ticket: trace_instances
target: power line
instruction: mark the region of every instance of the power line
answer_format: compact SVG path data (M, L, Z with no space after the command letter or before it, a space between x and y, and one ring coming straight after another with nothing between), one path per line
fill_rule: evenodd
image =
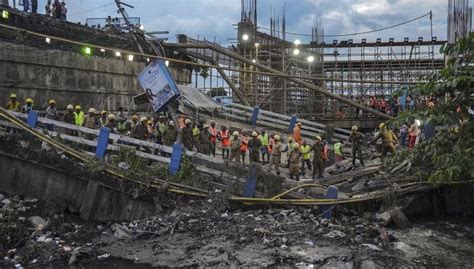
M68 14L68 17L77 15L90 12L110 5L115 4L115 2L110 2L110 3L99 6L91 9L77 12L72 14Z
M385 30L397 27L415 21L432 14L431 12L425 14L415 18L393 25L382 28L367 31L361 32L352 33L344 34L339 34L325 35L322 37L340 37L351 36L367 34ZM311 36L313 35L309 34L291 32L286 32L285 30L285 34L299 36L313 37ZM263 29L268 30L272 30L272 29L263 26L259 26L257 27ZM280 33L284 33L281 31L277 30L273 30L274 31Z

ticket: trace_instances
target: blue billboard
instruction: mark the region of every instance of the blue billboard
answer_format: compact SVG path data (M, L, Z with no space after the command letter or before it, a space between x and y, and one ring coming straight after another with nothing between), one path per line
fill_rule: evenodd
M154 61L149 65L138 75L138 79L145 93L155 112L163 111L169 103L175 100L180 96L179 91L175 82L166 66L165 61L159 59Z

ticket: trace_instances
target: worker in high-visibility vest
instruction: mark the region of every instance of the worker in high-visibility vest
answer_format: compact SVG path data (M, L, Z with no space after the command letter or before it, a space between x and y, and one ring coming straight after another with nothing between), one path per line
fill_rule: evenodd
M343 160L344 159L342 149L343 145L342 141L335 142L334 147L335 163L337 163Z
M210 125L212 125L208 128L210 143L210 147L209 149L210 155L212 154L214 158L215 157L216 149L216 145L217 141L218 133L216 126L215 126L216 124L214 120L211 120Z
M270 143L268 134L265 129L262 129L261 133L259 137L259 138L261 142L261 149L260 149L262 157L262 162L265 163L265 156L267 156L267 163L269 163L269 152L268 148Z
M387 156L387 153L390 152L394 154L396 150L396 145L398 142L398 140L396 136L391 129L387 128L385 124L381 123L379 126L380 131L378 136L377 136L369 143L371 144L375 143L378 139L382 139L382 155L383 157Z
M312 170L311 163L311 146L309 145L307 145L306 140L303 139L300 147L300 151L302 156L301 167L301 175L304 176L305 176L305 163L310 171Z
M302 123L300 122L298 122L294 128L293 131L293 137L296 143L299 143L297 144L301 145L302 137L301 138L301 133Z
M222 148L222 157L225 161L226 160L229 158L230 148L230 134L229 130L227 130L226 126L222 126L218 138L220 139Z
M81 107L80 105L76 105L74 115L75 125L79 126L83 126L84 125L85 117L84 113L81 109Z
M10 96L10 101L7 103L6 108L8 110L19 112L21 108L20 103L17 99L17 97L15 93L12 93Z

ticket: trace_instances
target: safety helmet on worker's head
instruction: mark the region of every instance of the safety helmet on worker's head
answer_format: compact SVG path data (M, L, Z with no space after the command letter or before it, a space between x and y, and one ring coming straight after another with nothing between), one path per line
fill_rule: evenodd
M239 132L238 131L234 131L233 134L233 136L239 136Z
M385 128L385 124L383 123L382 122L379 126L379 129L384 129Z
M351 130L354 131L358 131L358 126L354 125L355 126L352 126Z
M191 120L189 119L185 119L185 124L191 124Z
M171 122L170 120L168 124L171 126L174 126L175 125L174 121L171 120Z
M13 98L11 99L15 98L16 100L17 97L15 93L12 93L10 96L10 98Z
M77 110L81 110L81 106L80 105L76 105L74 109Z
M314 138L320 141L322 141L322 139L320 135L318 135Z
M209 125L208 124L204 124L203 127L203 128L207 129L205 128L209 128Z
M297 122L297 125L300 126L303 124L301 122Z
M288 142L293 142L294 140L295 139L291 136L288 137Z
M132 119L137 121L141 118L139 116L135 114L135 115L132 116Z
M73 110L74 108L72 104L68 104L66 108L68 110Z
M215 124L216 123L215 120L211 120L210 122L211 124Z
M103 110L101 111L101 115L103 115L107 114L107 111Z
M116 118L117 117L113 114L110 114L106 117L110 120L115 120Z
M33 103L33 100L30 98L28 98L24 101L27 103Z
M97 113L96 112L95 108L89 108L88 113L93 114Z
M258 135L259 134L255 131L252 132L252 137L257 137Z
M49 100L48 104L51 105L52 104L56 104L56 101L52 99L50 100Z
M279 141L281 139L280 135L275 135L274 138L275 140Z
M294 148L298 148L301 146L297 143L294 143L293 146Z
M147 118L143 116L143 117L140 118L140 122L146 122L147 120Z
M153 125L153 121L152 120L148 120L147 123L149 125Z
M162 115L161 116L160 114L159 119L166 119L166 117Z

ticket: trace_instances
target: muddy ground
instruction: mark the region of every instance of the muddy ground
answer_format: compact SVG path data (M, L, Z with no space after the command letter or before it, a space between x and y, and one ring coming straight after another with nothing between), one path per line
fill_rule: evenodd
M226 209L218 199L205 201L177 200L173 206L151 218L121 223L108 223L86 222L79 218L60 201L44 201L1 193L0 198L0 242L1 268L37 267L62 268L128 268L141 263L140 269L161 266L216 266L220 267L237 266L260 266L283 265L312 266L328 268L381 268L389 266L412 266L467 267L474 263L474 226L466 219L450 219L446 221L419 221L410 228L401 230L391 226L386 227L371 213L359 214L354 210L343 207L336 208L332 220L321 219L319 208L311 207L285 208L242 208Z

